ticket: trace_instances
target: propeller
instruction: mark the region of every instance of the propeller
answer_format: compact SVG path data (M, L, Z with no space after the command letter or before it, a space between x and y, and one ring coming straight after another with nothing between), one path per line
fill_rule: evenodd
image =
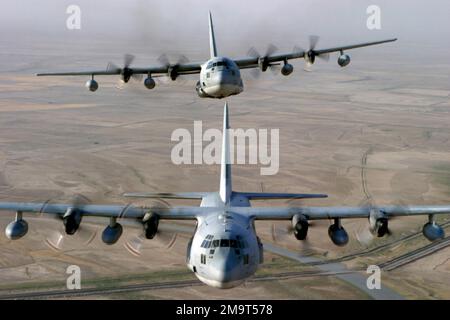
M361 230L356 233L356 239L362 244L368 246L371 244L374 239L378 238L377 235L372 232L368 227L364 226ZM370 208L371 210L375 210L374 214L381 213L376 211L378 207L377 207L376 203L372 197L363 200L359 205L361 206ZM397 218L395 217L387 217L387 224L385 232L385 236L390 237L396 234L394 233L390 227L390 223ZM405 202L401 199L395 201L394 206L405 207L407 206Z
M45 242L49 247L57 251L61 251L76 248L83 247L89 245L95 238L97 234L97 228L80 224L76 231L71 235L67 234L65 228L62 215L57 215L43 214L47 217L50 217L59 221L60 226L57 230L53 231L50 235L46 237ZM72 210L75 211L80 207L91 203L91 200L87 197L80 194L76 194L70 201Z
M330 57L330 53L318 54L315 50L320 39L320 37L315 35L311 35L310 37L309 35L309 49L305 50L300 47L296 47L294 48L294 52L304 52L305 66L304 70L308 72L312 72L312 65L314 64L316 57L321 59L325 61L329 61Z
M293 237L295 240L294 231L294 227L290 221L289 224L284 224L282 225L273 223L271 232L272 236L272 240L275 242L280 242L285 240L292 242ZM304 255L309 255L313 254L317 252L317 248L309 241L308 235L305 240L298 240L300 252ZM285 202L287 207L292 208L300 208L306 205L305 199L290 199ZM308 230L311 226L314 228L321 227L322 223L327 228L326 221L308 221ZM312 231L309 229L308 233Z
M255 78L259 78L261 74L261 71L264 72L269 68L274 75L278 72L277 68L279 65L279 63L272 64L267 61L267 58L271 56L276 52L278 51L278 48L273 44L269 44L266 50L264 55L262 55L257 51L255 47L251 47L248 52L248 56L258 59L259 69L251 69L251 75Z
M167 76L173 81L177 80L178 76L179 76L178 72L178 68L180 64L184 64L189 62L189 60L186 56L182 55L179 55L175 63L171 63L171 62L168 56L164 53L157 59L161 65L162 66L167 68L168 72L167 71Z
M118 84L118 88L122 90L122 86L124 83L128 83L131 78L139 83L143 78L142 74L135 74L133 73L133 69L130 67L135 58L135 56L130 54L125 54L123 60L123 67L121 68L111 62L108 63L107 67L107 71L112 71L117 73L120 74L120 84Z
M176 230L170 229L165 232L163 226L159 226L157 230L156 236L150 240L146 239L142 231L137 235L133 235L125 242L124 246L128 252L135 256L141 256L144 250L145 244L150 242L157 245L158 247L168 249L172 248L175 244L177 239L178 234ZM148 209L147 212L152 212L152 208L170 208L170 204L168 202L161 199L157 199L152 201L148 204L143 203L142 206ZM141 221L136 221L140 224L141 230L143 230L143 225ZM137 203L137 205L142 205Z

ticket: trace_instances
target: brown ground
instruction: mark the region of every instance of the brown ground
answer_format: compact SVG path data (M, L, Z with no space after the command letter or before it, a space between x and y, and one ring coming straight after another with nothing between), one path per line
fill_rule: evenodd
M255 81L245 72L246 93L229 99L232 128L280 128L280 172L274 176L259 176L259 166L236 166L233 172L235 189L248 191L313 192L329 193L330 199L306 202L321 205L359 205L365 200L361 179L362 161L367 152L365 172L368 193L379 204L445 204L450 202L450 103L448 81L450 66L438 59L431 61L418 72L418 64L413 55L403 55L391 47L384 50L361 50L354 54L354 64L342 70L334 63L318 63L312 73L303 72L301 63L295 64L296 72L289 78L267 74ZM8 54L7 48L2 51L3 71L0 75L0 201L59 201L71 199L74 194L83 194L96 203L125 203L120 194L126 191L209 191L218 189L218 166L194 165L175 166L170 161L171 133L177 128L193 129L193 120L203 120L204 129L221 127L223 101L199 99L194 92L195 76L180 83L160 83L155 90L150 91L135 83L122 90L114 89L115 78L99 78L100 88L94 95L82 87L87 78L35 78L34 72L106 65L105 57L84 52L77 59L58 52L58 46L52 48L51 55L41 43L39 54L30 56L28 44ZM64 281L68 264L79 264L87 277L141 274L170 269L184 271L186 235L178 235L175 245L168 249L164 240L146 243L142 257L133 257L122 246L136 229L128 229L119 245L106 248L97 237L88 247L70 241L60 253L45 245L45 239L53 237L52 230L60 228L56 221L30 221L30 233L25 239L12 243L0 234L0 280L6 287L41 282ZM154 291L125 297L182 298L365 298L364 294L334 278L301 279L256 283L228 291L220 291L204 287ZM386 276L387 283L409 298L450 298L449 250L445 250ZM365 247L355 239L366 229L366 221L347 221L345 225L353 239L346 248L334 248L326 235L327 222L318 223L311 231L308 244L300 244L286 234L286 223L275 223L275 240L271 223L258 223L258 230L264 241L273 241L293 249L336 257ZM426 218L403 218L391 222L396 237L419 229ZM1 213L0 226L6 226L13 214ZM192 59L204 57L197 52L192 54ZM382 254L375 263L384 261ZM109 52L104 47L96 52ZM405 251L401 248L394 252L400 254ZM384 54L392 58L386 61Z

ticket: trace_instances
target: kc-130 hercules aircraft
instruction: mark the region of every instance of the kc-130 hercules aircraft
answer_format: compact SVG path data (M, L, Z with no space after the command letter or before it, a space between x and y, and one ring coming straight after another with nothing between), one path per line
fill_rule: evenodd
M315 49L319 38L315 36L310 36L310 47L307 51L296 47L291 54L274 54L278 50L274 45L270 45L265 54L261 56L253 47L248 53L249 57L240 59L232 59L218 56L211 13L209 14L210 59L204 63L187 63L187 59L183 56L176 64L171 64L165 54L159 58L161 65L141 68L131 67L134 57L130 55L125 55L123 68L119 68L110 62L105 70L77 72L45 73L36 74L40 76L92 76L86 83L86 87L93 92L97 90L99 86L93 76L100 75L120 75L122 83L126 83L132 78L140 81L143 75L147 75L144 84L147 89L153 89L156 85L154 77L168 76L173 82L180 76L192 74L201 74L196 86L196 93L203 98L223 98L241 93L244 88L241 76L240 69L258 69L263 72L281 64L281 74L288 76L293 72L294 68L289 60L304 58L307 65L314 64L316 57L328 60L330 53L339 52L338 63L342 68L350 64L350 56L343 51L395 41L398 39L392 39L324 49Z
M16 211L16 219L6 227L6 236L13 241L22 237L28 232L28 224L23 218L23 212L47 213L61 218L67 234L72 235L77 232L83 217L95 216L109 218L109 224L102 233L102 241L109 245L116 243L122 234L122 227L116 220L123 219L131 219L142 223L145 238L152 239L157 233L160 220L197 220L197 226L192 239L188 244L187 265L201 281L208 285L219 288L230 288L238 285L254 274L259 264L263 263L263 246L257 235L254 220L291 220L296 240L306 240L310 220L329 219L333 221L328 230L329 237L334 244L340 246L346 245L349 238L340 220L350 218L368 218L371 232L380 238L388 233L388 219L395 216L420 215L428 215L428 221L423 228L423 235L431 241L444 238L444 230L435 223L434 215L450 213L450 205L442 206L376 206L352 207L251 207L252 200L324 198L328 196L321 194L257 193L249 192L236 192L232 190L230 155L228 108L225 103L224 114L220 182L219 192L167 193L128 193L126 197L143 198L195 199L201 200L200 207L150 207L137 207L130 205L86 205L35 203L0 202L0 210Z

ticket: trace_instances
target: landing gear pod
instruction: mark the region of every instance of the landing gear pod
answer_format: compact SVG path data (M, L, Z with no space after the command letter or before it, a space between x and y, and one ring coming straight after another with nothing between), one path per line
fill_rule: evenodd
M445 238L445 233L442 227L437 224L434 220L434 215L429 215L429 222L424 225L423 228L423 235L430 241L434 241Z
M341 224L340 219L336 218L335 220L334 218L334 224L330 225L328 232L330 238L335 245L340 246L344 246L348 243L349 239L348 235L344 228L343 228Z
M15 221L9 223L5 230L5 234L8 239L13 240L17 240L25 236L28 231L28 223L24 220L22 218L22 212L17 212Z
M113 245L114 244L118 241L121 236L123 232L123 228L122 225L116 222L116 218L112 217L110 220L110 224L105 228L102 234L102 240L105 244L109 245Z

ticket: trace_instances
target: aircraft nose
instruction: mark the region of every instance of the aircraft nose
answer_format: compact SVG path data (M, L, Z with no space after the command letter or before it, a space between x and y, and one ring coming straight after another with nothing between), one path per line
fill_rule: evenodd
M235 84L235 79L232 77L231 77L229 73L224 71L225 72L222 72L218 73L217 78L218 83L221 85L231 85Z
M214 277L216 281L223 282L229 282L233 281L238 280L240 273L240 264L235 254L231 253L228 249L226 252L222 252L218 255L213 258L216 260L213 266L214 272Z

